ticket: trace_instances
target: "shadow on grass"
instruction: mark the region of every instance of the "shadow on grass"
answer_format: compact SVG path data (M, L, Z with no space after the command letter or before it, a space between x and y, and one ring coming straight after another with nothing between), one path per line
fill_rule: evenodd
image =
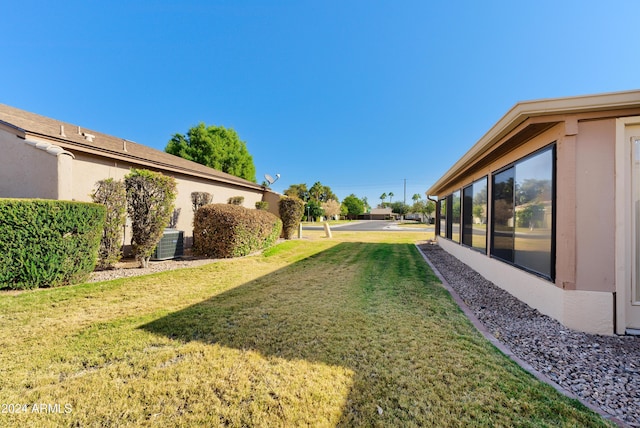
M431 424L445 416L458 423L509 421L511 409L499 401L511 402L516 395L527 404L533 400L530 380L522 380L522 373L483 340L470 325L430 271L413 244L341 243L325 251L142 326L144 330L186 343L193 341L258 352L264 356L321 363L347 368L354 373L353 384L342 410L341 425L381 423L383 410L386 421L404 421L414 425ZM553 420L562 409L550 409L546 417Z

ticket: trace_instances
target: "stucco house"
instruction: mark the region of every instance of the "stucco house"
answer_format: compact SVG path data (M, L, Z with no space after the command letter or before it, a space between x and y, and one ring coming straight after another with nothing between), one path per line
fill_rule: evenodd
M460 159L426 192L438 200L436 231L438 244L494 283L541 312L554 318L569 328L599 334L640 334L640 90L594 95L523 102L516 104Z
M154 170L175 178L177 182L176 208L181 209L176 228L185 231L185 245L190 247L192 240L192 225L193 215L191 197L193 191L212 193L214 203L226 203L229 197L244 196L244 207L255 208L255 202L267 200L271 211L277 214L279 195L257 184L137 143L8 106L0 103L0 198L34 198L88 201L97 181L108 178L121 179L133 168ZM125 232L125 244L130 241L129 228Z
M369 220L389 220L396 217L396 214L392 213L392 208L373 208L369 212L358 215L358 219Z

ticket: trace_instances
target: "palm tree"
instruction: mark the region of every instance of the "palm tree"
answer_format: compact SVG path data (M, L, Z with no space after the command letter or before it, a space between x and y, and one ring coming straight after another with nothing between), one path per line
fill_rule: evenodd
M381 205L382 208L384 208L384 201L387 197L387 194L386 193L382 193L384 194L380 195L380 198L382 202Z
M421 195L417 193L412 196L412 201L413 199L414 203L418 202L421 198Z
M388 197L389 195L390 201L390 203L392 203L392 199L394 195L394 193L393 192L389 192Z

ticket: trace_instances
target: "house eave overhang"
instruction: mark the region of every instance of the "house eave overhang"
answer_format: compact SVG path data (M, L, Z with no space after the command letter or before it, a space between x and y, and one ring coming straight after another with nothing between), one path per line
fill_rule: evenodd
M438 195L458 176L486 154L496 149L503 143L503 139L527 121L534 121L539 125L547 123L551 126L556 123L561 115L580 114L592 112L618 110L640 107L640 90L553 99L546 99L522 102L518 103L513 107L460 159L438 180L427 190L426 195ZM548 116L548 120L543 119Z
M59 138L44 134L40 134L35 132L24 131L26 136L30 136L42 138L49 140L54 140L56 145L68 150L106 158L111 160L129 163L160 170L214 181L241 188L249 188L258 191L264 191L264 186L239 179L228 178L202 172L168 163L149 160L143 157L102 148L91 145L85 145L75 142L70 142L63 138Z

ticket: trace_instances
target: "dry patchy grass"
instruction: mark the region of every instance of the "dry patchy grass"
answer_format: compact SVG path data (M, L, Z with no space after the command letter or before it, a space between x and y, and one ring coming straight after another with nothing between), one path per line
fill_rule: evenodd
M0 414L0 425L21 426L467 426L599 426L605 423L580 405L535 380L492 347L471 326L427 267L412 242L423 235L410 233L334 233L334 239L323 239L322 232L305 234L306 239L282 243L261 255L131 279L0 296L0 402L27 404L28 414ZM68 414L32 413L34 403L57 404Z

